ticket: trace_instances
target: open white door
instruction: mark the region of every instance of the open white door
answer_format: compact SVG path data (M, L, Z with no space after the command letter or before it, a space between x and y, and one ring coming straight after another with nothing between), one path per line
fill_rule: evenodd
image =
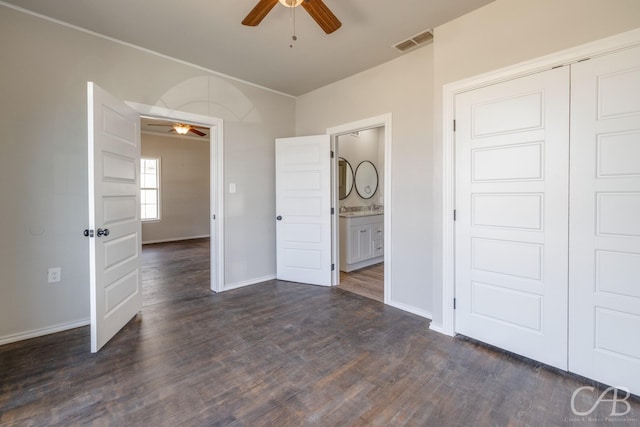
M142 307L142 295L140 269L141 236L139 175L140 155L140 126L138 113L90 81L88 87L88 101L89 229L84 232L90 239L90 273L91 351L96 352L110 340Z
M313 136L276 139L276 205L277 279L317 285L330 286L332 266L331 255L331 208L330 135Z
M640 222L640 46L572 65L571 142L570 256L569 267L570 273L569 370L613 386L625 387L640 396Z
M562 369L567 368L567 347L568 165L569 68L563 67L456 95L456 303L456 328L457 332Z

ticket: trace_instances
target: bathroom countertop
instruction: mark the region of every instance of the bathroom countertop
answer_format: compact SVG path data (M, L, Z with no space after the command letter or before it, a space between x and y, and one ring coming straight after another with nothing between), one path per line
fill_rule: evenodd
M359 217L368 216L381 215L385 214L383 210L364 210L362 211L358 211L344 212L339 214L339 216L344 218Z

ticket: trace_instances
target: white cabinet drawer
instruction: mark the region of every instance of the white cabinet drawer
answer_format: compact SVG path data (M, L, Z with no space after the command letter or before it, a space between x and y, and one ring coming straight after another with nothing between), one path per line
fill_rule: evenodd
M382 256L384 253L384 248L383 241L382 239L378 239L373 241L373 256L375 257Z

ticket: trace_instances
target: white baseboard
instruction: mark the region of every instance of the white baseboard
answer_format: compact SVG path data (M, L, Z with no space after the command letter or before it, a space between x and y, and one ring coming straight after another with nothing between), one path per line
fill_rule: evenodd
M164 243L179 241L197 239L204 238L208 238L211 236L207 234L207 235L192 236L186 237L182 237L167 239L151 240L142 242L143 245L147 244Z
M267 281L276 279L276 275L269 275L244 281L228 284L223 285L223 291L226 291L243 287L253 285Z
M59 332L80 327L86 326L90 324L90 319L87 318L79 321L55 325L40 329L33 330L0 337L0 345L11 343L37 337Z
M440 325L436 325L432 322L431 321L429 328L431 330L435 332L437 332L447 336L454 336L452 335L447 333Z
M384 262L384 256L380 256L363 261L357 262L353 264L349 264L341 265L339 270L346 272L350 272L379 263Z
M409 305L392 301L386 302L386 304L391 306L402 310L432 320L432 312L425 311Z

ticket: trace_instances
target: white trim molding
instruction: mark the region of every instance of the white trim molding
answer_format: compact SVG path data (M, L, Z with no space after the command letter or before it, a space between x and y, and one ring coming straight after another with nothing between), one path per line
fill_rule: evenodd
M142 116L157 119L180 121L185 123L210 127L210 171L210 219L211 255L211 291L218 292L225 290L224 282L225 278L224 273L224 179L224 140L223 119L191 113L132 102L125 102Z
M442 159L443 175L443 226L442 267L443 271L442 312L443 316L441 325L431 323L430 329L451 336L455 335L455 312L453 308L453 299L455 295L455 257L454 238L455 228L453 218L453 211L455 207L455 139L453 124L455 117L455 98L457 94L544 71L559 66L569 65L585 59L592 58L635 46L640 44L640 28L578 46L466 79L448 84L443 86L443 155Z
M409 305L402 303L395 302L391 302L387 304L395 308L429 319L432 319L432 313L424 310L419 309Z
M276 275L270 275L247 280L230 284L225 284L222 290L227 291L244 287L259 284L276 279Z
M90 319L87 318L82 320L55 325L10 335L0 337L0 345L2 345L51 334L90 325Z
M148 244L167 243L181 241L199 239L204 238L208 238L211 236L208 234L206 235L199 235L195 236L181 237L166 239L161 239L145 241L143 239L142 244L144 245Z

